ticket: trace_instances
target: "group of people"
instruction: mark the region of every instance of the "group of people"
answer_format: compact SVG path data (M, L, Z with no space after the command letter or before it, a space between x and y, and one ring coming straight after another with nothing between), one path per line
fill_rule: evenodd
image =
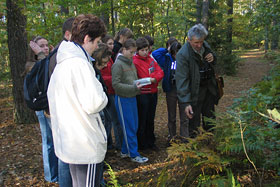
M214 118L214 106L218 100L217 86L215 81L214 68L216 57L205 40L208 33L206 29L200 24L195 25L189 30L187 43L182 46L175 38L170 38L166 44L166 48L162 48L152 51L154 40L149 36L141 37L134 41L132 31L127 28L120 30L114 38L107 34L104 22L99 18L90 14L83 14L73 18L69 18L63 25L63 40L54 48L58 48L57 52L51 57L49 68L50 81L48 91L49 110L43 111L36 111L41 128L45 179L50 182L58 182L60 186L99 186L104 184L103 175L103 163L107 150L114 148L120 152L120 157L124 158L129 157L133 162L142 163L148 162L148 158L140 154L139 150L151 149L158 150L155 143L154 124L158 95L158 85L162 80L162 87L166 95L168 115L168 142L176 135L176 109L178 103L180 118L180 135L184 137L195 137L197 129L201 122L201 115L207 117ZM32 58L26 63L26 73L30 70L36 61L46 57L49 53L48 39L37 37L29 43ZM211 127L203 120L203 126L207 131ZM115 140L114 146L111 133L113 128Z

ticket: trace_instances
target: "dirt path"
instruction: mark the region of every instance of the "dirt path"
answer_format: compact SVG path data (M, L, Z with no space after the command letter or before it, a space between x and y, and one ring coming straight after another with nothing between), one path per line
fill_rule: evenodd
M225 111L227 107L231 106L233 102L233 99L242 96L243 92L241 91L245 91L252 87L255 84L261 80L268 72L271 67L271 65L261 58L264 56L264 51L254 50L248 52L241 56L242 61L241 61L238 69L238 73L234 76L225 76L224 78L225 84L224 93L225 93L222 99L221 99L217 108L217 111Z
M41 138L38 124L24 125L16 125L12 123L12 99L10 94L2 94L8 88L1 83L0 88L0 163L0 186L59 186L56 184L44 182L42 163L41 150ZM121 159L118 152L114 151L109 151L107 155L106 160L111 166L119 178L119 182L124 184L128 182L134 183L143 180L147 181L154 176L157 176L166 163L167 154L166 150L167 146L167 137L168 133L167 126L167 115L165 95L160 89L155 124L155 132L157 139L156 145L159 147L159 151L147 151L140 153L149 157L149 162L145 164L141 165L131 162L127 159ZM237 75L232 77L224 76L225 83L224 94L217 109L219 111L225 111L227 107L231 105L234 99L242 95L241 91L247 90L257 82L261 80L264 75L266 75L271 66L262 60L263 51L254 50L249 52L242 56L242 60Z

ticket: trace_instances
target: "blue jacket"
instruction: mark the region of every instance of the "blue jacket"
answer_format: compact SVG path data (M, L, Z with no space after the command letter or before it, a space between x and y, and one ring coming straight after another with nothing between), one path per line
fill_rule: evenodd
M160 48L152 52L152 55L153 57L157 62L160 66L162 68L164 66L165 62L165 56L168 52L169 51L165 48Z
M165 48L160 48L152 52L152 55L153 57L158 63L164 72L164 75L162 83L162 87L164 92L170 92L172 88L171 75L171 65L174 60L170 54L169 54L167 49Z

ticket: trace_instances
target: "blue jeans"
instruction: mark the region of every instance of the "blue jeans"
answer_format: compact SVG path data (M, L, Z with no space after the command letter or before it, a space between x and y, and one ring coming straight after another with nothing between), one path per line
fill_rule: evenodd
M119 121L118 116L115 105L115 95L110 94L108 97L110 104L108 107L106 107L110 117L110 121L106 121L105 128L106 128L108 143L108 147L111 148L112 146L112 140L111 131L112 127L113 127L115 139L115 147L117 150L121 150L122 143L123 137L122 127Z
M64 162L59 159L58 160L58 165L59 171L58 169L59 181L59 186L62 187L72 187L72 180L70 172L69 164Z
M36 114L38 118L40 125L41 132L42 138L42 144L43 160L44 170L45 180L51 182L59 182L60 187L72 187L72 180L69 167L69 164L65 163L56 157L54 150L53 140L52 136L51 123L50 118L49 118L44 115L44 111L36 111Z
M44 111L43 110L41 111L36 111L36 115L37 115L40 126L42 139L42 152L43 158L44 176L46 181L51 182L57 182L58 180L58 159L55 154L51 128L50 129L49 123L50 125L50 120L44 115Z

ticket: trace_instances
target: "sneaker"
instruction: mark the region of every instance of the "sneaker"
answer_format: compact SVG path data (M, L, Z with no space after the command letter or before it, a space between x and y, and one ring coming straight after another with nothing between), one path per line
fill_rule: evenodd
M120 152L120 157L123 158L128 158L129 156L130 155Z
M139 163L144 163L148 161L148 158L147 157L139 156L135 156L137 157L131 158L131 161Z

